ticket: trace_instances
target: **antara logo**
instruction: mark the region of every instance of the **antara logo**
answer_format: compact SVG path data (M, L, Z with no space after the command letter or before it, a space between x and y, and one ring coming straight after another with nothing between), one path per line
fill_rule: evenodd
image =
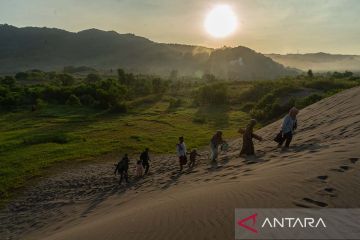
M321 218L316 219L311 217L307 218L286 217L282 218L269 218L267 216L263 222L262 221L261 228L268 228L266 227L275 228L294 228L298 227L305 228L316 228L321 227L326 228L326 225L323 219ZM258 231L255 227L257 220L257 218L258 214L256 213L254 214L249 216L245 218L238 221L238 225L253 233L258 233ZM249 226L249 223L245 224L245 223L249 221L251 221L251 226Z
M250 220L252 220L252 225L254 226L256 224L256 220L257 214L254 214L250 216L238 221L238 225L254 233L258 233L258 231L254 228L247 225L244 223Z
M271 228L278 228L276 227L283 228L297 228L295 227L308 228L306 227L315 228L322 227L326 228L326 225L322 218L314 219L316 218L303 218L288 217L284 218L273 218L272 221L268 218L265 219L261 227L262 228L268 226Z

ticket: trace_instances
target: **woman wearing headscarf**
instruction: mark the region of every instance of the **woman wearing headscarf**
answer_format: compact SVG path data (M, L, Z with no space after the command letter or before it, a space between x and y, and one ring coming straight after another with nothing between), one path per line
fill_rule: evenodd
M212 138L210 144L211 155L210 156L211 161L215 162L217 159L218 155L218 151L219 145L220 145L226 142L222 139L222 131L217 131L213 137Z
M246 155L255 155L255 153L253 139L254 138L260 141L262 141L262 137L259 136L253 133L254 128L257 122L255 119L251 119L245 130L240 128L238 132L243 134L243 139L242 148L240 154L241 155L245 154Z
M292 107L289 112L284 118L282 123L281 130L277 137L275 139L276 142L278 142L278 147L282 147L282 146L285 141L285 148L289 148L289 146L292 140L294 131L297 127L297 119L296 117L299 112L298 108Z

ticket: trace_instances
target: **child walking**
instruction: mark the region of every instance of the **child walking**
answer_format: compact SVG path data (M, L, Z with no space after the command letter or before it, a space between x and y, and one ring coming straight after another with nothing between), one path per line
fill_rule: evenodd
M140 160L138 160L136 166L136 176L139 178L143 176L143 168L142 161Z
M196 157L201 155L199 154L198 154L196 149L192 149L192 150L189 154L189 161L190 159L188 167L191 168L195 166L196 161Z

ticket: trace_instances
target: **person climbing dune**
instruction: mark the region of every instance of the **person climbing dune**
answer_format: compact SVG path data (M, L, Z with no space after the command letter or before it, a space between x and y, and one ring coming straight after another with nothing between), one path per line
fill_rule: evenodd
M190 160L188 166L189 168L193 168L195 165L197 156L202 156L199 154L198 153L196 149L192 149L192 150L189 154L189 158Z
M261 141L263 140L262 137L259 136L252 132L257 122L255 119L251 119L249 123L245 129L239 129L239 133L243 134L243 139L242 148L240 152L240 156L244 154L249 156L251 155L255 155L255 151L254 147L253 138L257 139L257 140Z
M145 175L149 173L148 172L150 167L149 160L150 162L149 149L149 148L147 148L141 153L140 158L142 165L145 170Z
M210 152L211 150L210 158L213 163L216 162L216 161L218 157L218 149L221 144L225 144L227 142L223 140L222 135L223 134L222 131L217 131L213 137L211 138L210 145Z
M125 154L123 158L117 163L114 174L118 173L120 176L119 184L120 186L124 177L127 184L128 183L129 183L128 179L128 175L129 161L128 154Z
M180 173L183 169L183 165L186 165L187 161L187 158L186 153L187 155L186 146L184 141L184 137L180 136L182 137L179 137L179 142L176 146L177 155L179 159Z
M294 131L296 130L297 126L297 115L299 112L298 108L292 107L289 112L284 118L282 124L281 129L277 136L275 137L274 141L278 143L278 147L282 147L282 146L285 141L285 149L289 148L291 142L293 138Z

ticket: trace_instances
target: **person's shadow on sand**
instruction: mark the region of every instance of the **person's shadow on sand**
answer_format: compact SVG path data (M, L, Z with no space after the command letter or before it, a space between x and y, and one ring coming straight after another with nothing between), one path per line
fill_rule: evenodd
M84 217L94 209L102 202L104 201L109 197L117 193L121 193L126 191L126 188L122 187L119 185L115 185L113 189L110 191L104 191L99 194L90 204L82 213L81 216Z
M171 185L175 184L183 173L184 172L177 172L173 174L170 178L165 184L165 185L160 188L164 190L170 187Z
M243 162L248 165L253 164L267 162L267 160L263 159L263 155L253 155L249 156L245 155L246 156L241 156L245 159L244 160Z

